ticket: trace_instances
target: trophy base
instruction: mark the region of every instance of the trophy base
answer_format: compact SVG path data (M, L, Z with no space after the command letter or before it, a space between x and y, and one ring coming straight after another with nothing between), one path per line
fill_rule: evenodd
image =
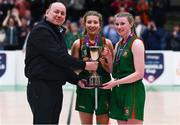
M88 81L86 85L84 86L89 87L103 87L101 83L101 76L100 76L96 73L95 73L89 77L87 81Z
M99 87L103 87L103 85L101 84L95 85L97 84L86 84L85 87L92 87L96 88Z

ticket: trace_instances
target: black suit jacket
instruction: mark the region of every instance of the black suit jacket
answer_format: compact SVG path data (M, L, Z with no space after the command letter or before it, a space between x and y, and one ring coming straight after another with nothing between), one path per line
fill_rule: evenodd
M57 26L54 25L50 23L45 20L43 20L43 21L36 25L32 30L27 41L26 51L25 64L25 74L27 78L32 79L38 79L54 81L60 81L63 85L67 81L76 84L79 79L79 77L72 71L75 69L84 69L86 64L82 61L75 58L74 58L68 54L67 48L63 38L63 32L58 32Z

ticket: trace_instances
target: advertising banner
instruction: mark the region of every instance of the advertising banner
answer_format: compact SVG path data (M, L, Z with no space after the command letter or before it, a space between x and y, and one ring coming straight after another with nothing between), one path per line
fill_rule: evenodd
M143 81L146 85L180 85L180 52L166 51L147 51L145 55L145 73ZM21 51L0 51L0 85L27 85L27 79L24 74L24 58L25 54ZM67 84L67 88L71 88L71 84Z
M15 54L17 54L13 51L0 51L0 85L15 85L15 61L16 57Z
M171 51L147 51L145 55L145 71L144 80L143 80L145 84L150 85L166 85L173 84L173 62L173 52Z

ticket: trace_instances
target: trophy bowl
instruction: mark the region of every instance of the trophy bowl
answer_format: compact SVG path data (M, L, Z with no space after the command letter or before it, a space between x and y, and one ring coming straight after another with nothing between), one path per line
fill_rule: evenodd
M93 61L97 61L100 55L100 52L102 47L98 46L91 46L89 47L91 59Z

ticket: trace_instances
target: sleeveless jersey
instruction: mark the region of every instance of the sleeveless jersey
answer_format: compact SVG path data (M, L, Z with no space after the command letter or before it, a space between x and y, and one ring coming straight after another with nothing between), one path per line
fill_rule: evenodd
M115 59L113 65L113 70L112 74L113 78L119 79L129 75L133 73L134 72L135 72L133 57L133 54L131 50L131 47L134 40L138 38L137 37L134 33L133 36L127 41L126 45L122 46L120 42L117 48L117 51L115 55ZM120 57L118 57L118 53L119 55L118 51L121 49L122 49L121 52L122 52ZM119 60L118 62L116 61Z
M90 58L90 53L89 48L86 44L84 38L81 38L80 41L80 49L81 47L79 54L80 54L79 56L81 59L85 56ZM106 72L99 63L98 67L97 72L101 77L102 83L103 83L107 82L111 80L110 73ZM89 79L88 78L91 74L87 71L85 70L83 71L79 74L81 78L85 79ZM106 42L104 37L100 37L100 39L97 46L104 47L105 43ZM92 46L94 45L90 45L88 46Z

